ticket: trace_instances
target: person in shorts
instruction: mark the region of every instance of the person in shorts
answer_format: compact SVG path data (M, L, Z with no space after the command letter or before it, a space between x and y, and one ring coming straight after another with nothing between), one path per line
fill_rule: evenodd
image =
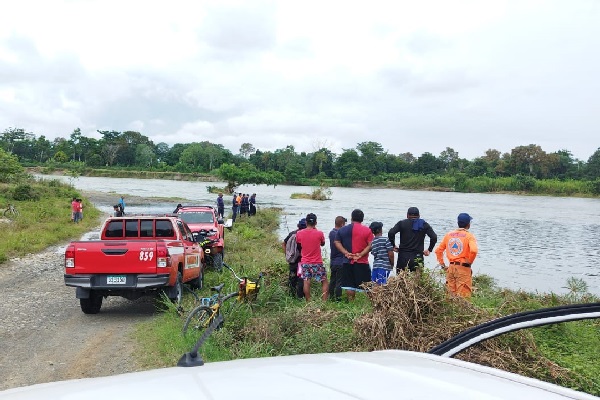
M374 235L374 238L371 245L371 253L374 257L371 280L379 284L385 284L393 268L394 262L394 255L393 246L387 237L382 235L383 222L372 222L369 227Z
M296 239L301 248L301 258L300 262L301 272L301 277L303 281L303 290L306 301L310 301L310 283L311 279L321 283L322 287L322 300L325 301L328 297L328 290L329 286L326 271L323 262L321 252L321 247L325 245L325 240L324 233L316 228L317 221L317 217L313 212L306 215L306 229L297 232Z
M359 209L354 209L351 215L351 223L339 229L334 242L339 251L344 255L345 259L342 269L342 289L346 290L347 299L353 302L356 291L363 291L360 287L363 284L371 281L371 272L369 264L368 257L374 235L368 227L363 225L364 215L363 211Z

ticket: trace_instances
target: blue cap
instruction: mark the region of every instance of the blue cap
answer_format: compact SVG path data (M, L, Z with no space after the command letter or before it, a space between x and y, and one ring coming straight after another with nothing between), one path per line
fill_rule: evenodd
M464 224L465 226L469 224L472 219L472 218L469 214L465 213L460 213L458 216L457 220L459 224L459 225Z
M303 218L299 220L298 224L298 228L303 229L307 227L306 220L306 218Z

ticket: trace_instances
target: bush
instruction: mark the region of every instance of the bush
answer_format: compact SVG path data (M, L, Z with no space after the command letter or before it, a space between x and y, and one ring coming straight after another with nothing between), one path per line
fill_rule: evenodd
M34 189L31 185L27 184L18 184L13 190L12 196L14 200L21 201L36 201L40 199L40 195L38 191Z
M17 182L24 173L23 167L19 163L16 156L5 152L4 150L0 149L0 182Z

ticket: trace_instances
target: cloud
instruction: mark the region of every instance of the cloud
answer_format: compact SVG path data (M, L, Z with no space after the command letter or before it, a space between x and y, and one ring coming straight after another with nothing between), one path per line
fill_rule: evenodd
M227 53L234 53L238 57L248 52L265 51L272 49L276 41L276 35L275 8L273 4L264 2L254 2L250 3L225 4L221 3L207 8L202 24L199 30L199 39L220 55Z
M0 16L0 129L18 127L46 137L67 136L78 126L86 135L97 135L96 130L138 130L155 142L170 143L210 140L237 152L241 144L248 141L260 150L274 150L291 144L299 151L312 151L315 143L324 140L337 152L365 141L377 141L392 153L411 152L417 156L426 151L437 154L449 146L471 160L491 148L508 151L513 147L535 143L550 152L565 148L584 160L598 147L595 131L600 122L597 109L600 33L600 6L593 0L573 2L524 0L495 2L461 1L374 1L369 4L310 0L299 2L258 1L250 3L232 0L213 2L175 0L168 5L158 2L122 2L114 0L16 2Z

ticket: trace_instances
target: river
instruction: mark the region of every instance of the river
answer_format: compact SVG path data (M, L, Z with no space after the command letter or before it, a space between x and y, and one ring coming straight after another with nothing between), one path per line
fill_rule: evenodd
M473 273L491 275L500 287L537 292L567 293L567 281L570 277L581 278L586 282L591 293L600 295L600 267L596 264L600 258L600 200L562 197L523 196L505 194L475 194L364 188L332 188L331 201L318 201L290 198L292 193L311 193L311 187L250 185L239 187L239 191L246 193L257 193L257 207L279 207L284 210L278 235L283 238L306 213L313 212L318 215L318 227L327 235L337 214L349 218L354 207L364 210L366 224L376 220L384 223L384 234L400 219L404 218L409 206L418 206L422 218L429 222L438 235L440 241L444 234L456 226L456 216L463 211L474 217L470 229L478 240L479 254L473 266ZM124 195L126 203L129 195L147 197L175 197L187 199L181 203L215 205L216 195L207 192L208 185L225 186L222 182L214 183L143 179L87 177L72 178L65 176L41 176L45 179L58 179L73 184L77 189L114 193L116 203L120 195ZM151 206L127 202L127 211L131 213L144 212L171 212L176 202L157 202ZM438 264L433 254L424 260L427 267L433 268ZM102 211L112 212L111 204L96 204ZM227 208L231 203L231 196L225 196Z

